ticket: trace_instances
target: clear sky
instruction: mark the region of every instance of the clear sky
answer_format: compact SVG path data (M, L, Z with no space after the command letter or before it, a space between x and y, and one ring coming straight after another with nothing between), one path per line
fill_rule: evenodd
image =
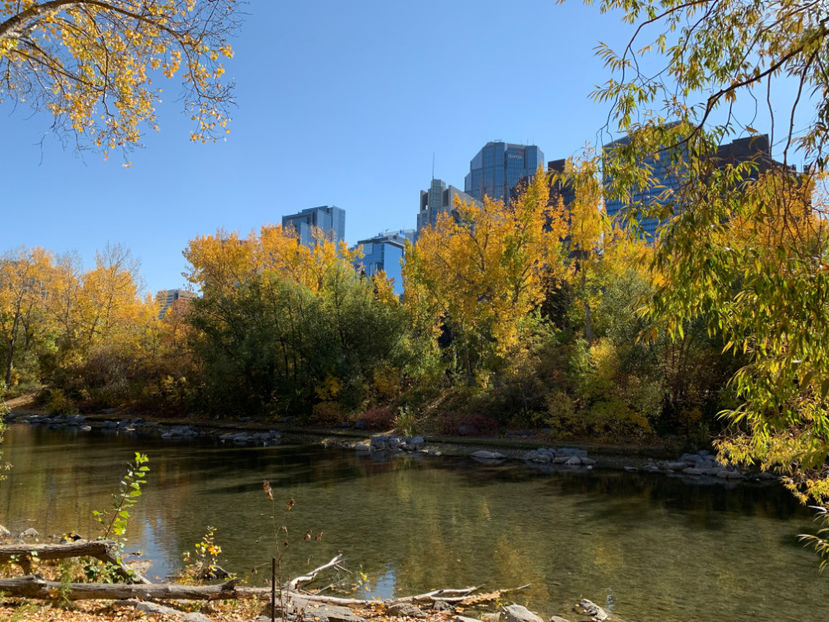
M233 42L236 57L225 65L236 82L237 107L227 140L207 145L189 143L189 124L174 99L176 84L163 84L171 99L159 113L160 133L147 133L144 147L131 155L132 167L126 170L117 154L105 162L99 153L78 154L48 134L49 118L23 109L1 108L3 189L0 252L21 245L78 252L87 267L92 265L95 251L110 242L127 246L140 261L147 291L184 286L182 250L190 239L223 228L245 233L307 207L330 204L346 209L346 237L349 244L385 229L415 228L420 189L427 189L435 156L435 176L461 188L472 157L489 140L537 144L549 160L577 154L587 141L596 143L609 108L591 101L590 92L609 77L593 50L600 39L618 50L633 30L615 15L605 15L576 1L557 6L552 0L422 0L415 2L368 0L251 0Z

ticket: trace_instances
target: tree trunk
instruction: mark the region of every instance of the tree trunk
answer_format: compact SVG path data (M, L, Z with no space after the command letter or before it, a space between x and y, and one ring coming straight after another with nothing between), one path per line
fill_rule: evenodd
M116 543L111 540L90 541L79 540L74 542L59 544L10 544L0 545L0 563L8 563L14 558L26 572L31 571L31 563L32 559L45 560L51 560L78 557L90 557L114 564L118 569L118 574L126 580L144 584L150 583L147 579L137 572L130 569L120 560L116 552Z
M89 583L63 583L45 580L36 574L8 579L0 579L0 591L9 596L43 599L64 598L71 600L108 600L145 599L212 600L246 598L265 598L270 594L270 588L244 588L236 587L237 580L232 580L219 585L209 586L196 586L173 584L111 584Z

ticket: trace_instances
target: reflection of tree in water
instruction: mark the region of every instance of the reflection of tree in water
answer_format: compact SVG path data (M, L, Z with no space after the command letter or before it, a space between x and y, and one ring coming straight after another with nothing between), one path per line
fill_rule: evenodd
M0 510L26 526L66 524L65 529L77 529L78 519L105 505L134 449L150 453L151 479L135 512L131 548L142 547L176 567L181 551L191 549L209 524L217 527L217 541L225 551L224 567L244 573L256 565L267 569L274 547L270 504L262 490L262 480L270 480L276 500L277 525L288 522L290 546L285 550L285 576L298 574L343 552L352 568L361 567L373 583L383 578L399 594L441 587L481 584L490 589L532 582L533 590L515 596L547 614L562 613L566 603L583 595L599 602L611 594L623 618L676 622L688 620L757 619L808 617L824 593L812 556L799 548L793 536L811 524L786 494L773 488L689 486L671 478L614 473L545 475L519 465L489 466L462 460L391 459L383 463L349 453L302 447L232 449L209 445L182 446L89 435L75 439L70 434L25 428L6 447L16 467L0 488ZM302 540L307 529L326 532L321 542ZM816 595L808 603L795 597L806 590ZM288 514L284 507L292 497L297 506ZM156 562L154 572L166 566Z

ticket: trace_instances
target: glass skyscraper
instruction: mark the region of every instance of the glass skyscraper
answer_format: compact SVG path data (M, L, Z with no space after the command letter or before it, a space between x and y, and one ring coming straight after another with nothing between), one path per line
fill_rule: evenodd
M678 187L679 181L677 172L673 169L677 166L666 153L662 158L646 157L637 166L648 169L655 183L645 188L631 188L629 196L623 199L615 197L605 197L605 208L608 218L621 222L626 217L635 222L643 238L651 242L656 239L659 228L665 225L669 219L650 216L646 213L650 210L657 210L673 199L671 191ZM607 158L613 151L615 147L627 144L630 139L626 137L603 146L604 157ZM625 216L631 205L643 213ZM608 185L611 180L605 173L604 185Z
M309 208L295 214L286 215L282 217L282 229L294 228L297 232L301 243L310 246L314 244L313 229L318 228L327 238L337 242L343 241L345 236L345 210L335 206L318 206L320 207Z
M470 171L465 178L465 192L478 200L483 200L484 196L509 202L511 190L524 178L533 176L544 161L544 154L537 146L512 144L503 142L488 142L475 156L470 162Z
M449 214L453 213L456 199L466 203L479 203L475 198L450 185L447 187L446 183L439 179L432 179L429 189L420 192L420 206L417 218L417 230L418 236L425 227L435 226L438 216L445 213Z
M355 261L355 266L358 270L362 270L367 276L371 276L382 270L392 282L394 291L399 297L403 292L402 267L406 240L413 241L416 233L412 230L400 230L391 232L385 232L371 238L359 241L356 245L362 247L363 256Z

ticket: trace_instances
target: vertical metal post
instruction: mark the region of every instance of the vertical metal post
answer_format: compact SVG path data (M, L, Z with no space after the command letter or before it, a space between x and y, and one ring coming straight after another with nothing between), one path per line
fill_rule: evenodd
M272 579L271 602L271 622L275 622L276 616L276 559L272 557Z

